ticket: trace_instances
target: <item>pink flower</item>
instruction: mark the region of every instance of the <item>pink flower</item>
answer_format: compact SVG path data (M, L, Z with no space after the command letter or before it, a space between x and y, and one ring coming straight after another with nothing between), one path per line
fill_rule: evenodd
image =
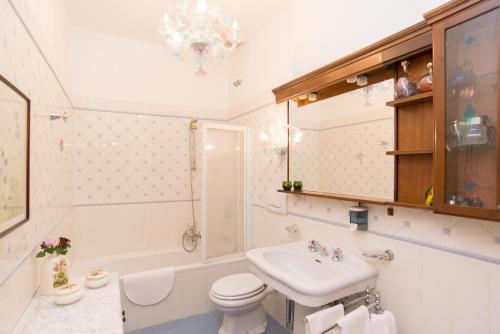
M58 240L52 239L48 239L44 241L45 246L48 248L53 247L57 247L58 243Z

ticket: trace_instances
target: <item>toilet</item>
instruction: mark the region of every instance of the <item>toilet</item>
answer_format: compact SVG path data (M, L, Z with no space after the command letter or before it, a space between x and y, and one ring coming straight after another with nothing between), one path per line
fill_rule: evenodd
M262 301L272 290L264 282L254 275L249 273L242 273L224 277L213 283L209 295L211 301L215 304L216 308L223 312L223 322L218 334L257 334L265 332L267 324L266 316L262 305Z

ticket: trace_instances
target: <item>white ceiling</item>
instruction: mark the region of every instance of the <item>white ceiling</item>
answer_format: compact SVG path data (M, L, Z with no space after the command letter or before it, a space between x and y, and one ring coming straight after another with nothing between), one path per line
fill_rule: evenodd
M70 27L79 28L135 39L147 42L164 43L157 30L159 22L169 0L67 0L66 3ZM225 13L238 21L244 33L249 34L255 30L266 21L271 19L276 12L290 0L208 0L207 3L218 5Z

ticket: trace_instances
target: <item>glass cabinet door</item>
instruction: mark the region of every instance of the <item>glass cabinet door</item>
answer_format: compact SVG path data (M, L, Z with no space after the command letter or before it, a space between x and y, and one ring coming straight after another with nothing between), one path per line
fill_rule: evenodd
M436 174L443 179L437 181L437 210L467 216L492 219L498 219L497 209L499 205L497 123L498 125L498 70L499 8L492 7L480 13L471 10L470 17L465 13L460 17L454 17L441 25L441 40L445 44L437 48L443 61L437 65L442 67L441 88L436 91L436 105L438 118L441 117L441 123L438 122L438 135L445 138L437 138L438 164L437 169L442 169L441 173Z

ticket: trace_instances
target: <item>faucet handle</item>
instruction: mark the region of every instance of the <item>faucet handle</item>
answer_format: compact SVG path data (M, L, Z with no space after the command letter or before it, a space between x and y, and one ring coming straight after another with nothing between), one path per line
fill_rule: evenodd
M319 242L316 240L310 240L308 243L308 247L309 251L313 252L317 252L318 250Z
M342 259L342 249L340 248L335 248L333 251L332 261L340 262Z

